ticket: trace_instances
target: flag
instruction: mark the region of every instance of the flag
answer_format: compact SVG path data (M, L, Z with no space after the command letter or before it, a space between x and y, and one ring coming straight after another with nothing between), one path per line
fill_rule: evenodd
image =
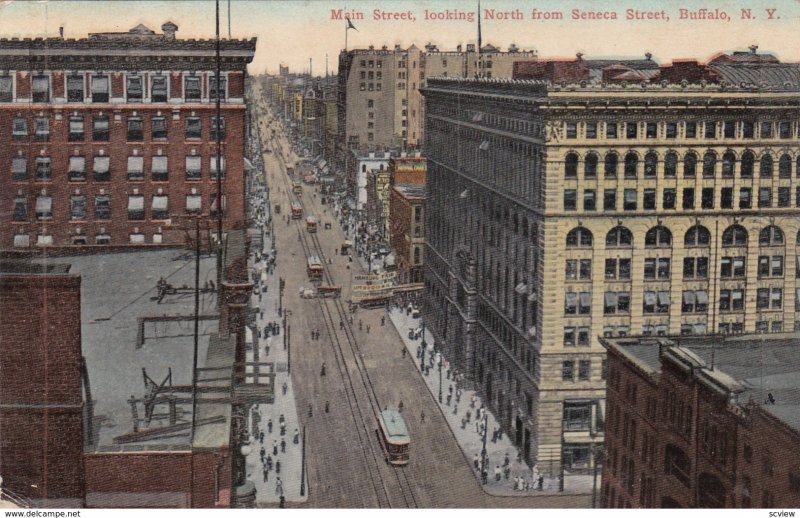
M358 31L352 22L349 18L345 18L347 22L347 29L354 29L354 30Z

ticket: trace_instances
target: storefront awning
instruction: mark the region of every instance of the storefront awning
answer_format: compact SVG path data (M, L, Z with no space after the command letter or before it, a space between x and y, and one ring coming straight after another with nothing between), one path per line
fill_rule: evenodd
M659 305L663 306L667 306L671 303L670 302L669 292L659 292L658 295L658 301Z
M696 294L697 303L700 304L708 304L708 296L706 291L697 291Z

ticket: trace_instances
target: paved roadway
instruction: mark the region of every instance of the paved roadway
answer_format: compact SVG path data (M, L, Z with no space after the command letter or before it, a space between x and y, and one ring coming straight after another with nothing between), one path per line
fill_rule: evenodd
M403 342L387 316L385 326L379 325L384 309L360 309L354 316L354 324L341 331L335 300L299 299L298 288L310 284L306 275L304 244L314 246L305 233L304 220L285 223L292 195L284 160L290 164L295 160L284 135L273 121L277 139L271 139L266 123L272 116L259 102L261 131L266 149L273 151L264 155L272 206L282 205L281 215L273 214L276 244L278 252L277 271L286 281L283 306L291 312L287 322L291 328L291 366L299 418L307 425L308 502L296 506L313 508L436 507L588 507L590 503L587 496L529 496L495 497L483 492L444 418L412 362L413 355L401 356ZM351 273L363 273L358 261L349 262L347 257L332 254L345 238L332 209L321 204L315 186L304 186L302 198L306 214L314 213L320 221L318 236L325 262L330 257L334 264L325 266L335 283L343 286L341 305L346 311L349 297ZM404 405L404 413L411 439L411 461L406 467L394 468L385 464L375 432L375 410L385 406L396 407L401 400ZM311 340L311 329L321 332L320 341ZM323 361L327 366L327 376L319 376ZM330 403L330 413L323 412L326 400ZM332 229L323 230L326 221L332 222ZM309 404L313 410L313 417L308 417ZM359 330L358 321L363 321L363 331Z

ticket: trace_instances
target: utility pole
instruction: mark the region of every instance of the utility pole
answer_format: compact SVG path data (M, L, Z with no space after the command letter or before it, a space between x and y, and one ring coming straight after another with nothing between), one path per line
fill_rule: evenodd
M216 180L217 190L216 200L217 204L217 286L221 288L223 280L223 267L222 260L223 256L222 227L223 211L224 207L222 191L221 150L221 103L220 90L221 68L220 29L220 12L219 0L216 0L216 67L215 82L216 104L216 168L217 176ZM220 297L217 297L217 304L221 304Z
M305 460L306 456L306 425L304 425L303 428L302 444L301 453L301 473L300 492L300 496L305 496L305 486L306 472L305 474L306 462Z
M487 455L486 443L488 432L488 414L486 410L484 410L484 425L481 458L482 458L481 465L481 477L482 483L487 484L488 478ZM487 472L487 477L484 479L484 472Z

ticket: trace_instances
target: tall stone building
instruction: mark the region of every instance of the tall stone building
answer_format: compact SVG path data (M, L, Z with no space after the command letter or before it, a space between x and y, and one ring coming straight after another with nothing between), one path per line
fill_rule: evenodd
M550 472L592 469L591 446L602 442L604 423L605 355L597 336L658 335L792 331L799 321L793 299L799 271L791 266L797 240L800 193L798 181L798 108L800 68L751 52L718 55L706 65L691 61L659 67L650 59L612 62L579 59L520 68L532 79L429 79L426 89L426 146L429 171L426 219L428 245L425 258L426 314L437 341L475 384L529 461Z

